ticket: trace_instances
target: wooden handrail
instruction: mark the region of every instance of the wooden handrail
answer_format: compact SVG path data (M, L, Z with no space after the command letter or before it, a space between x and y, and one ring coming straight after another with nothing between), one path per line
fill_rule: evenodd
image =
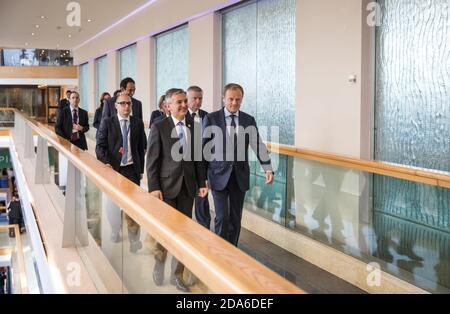
M272 152L290 156L301 159L316 161L325 164L361 171L388 176L396 178L444 188L450 188L450 173L443 171L433 170L378 161L372 161L339 155L304 149L296 147L272 143L267 143L268 147Z
M227 242L160 200L153 197L146 191L96 159L90 154L79 149L66 140L58 136L44 124L27 117L22 113L15 111L25 121L32 130L45 139L87 177L128 215L132 218L145 230L166 248L215 293L305 293L297 287Z
M27 294L28 292L28 287L25 268L25 264L22 245L21 238L20 230L18 225L0 225L0 230L5 230L9 231L10 228L14 228L16 245L15 246L15 250L17 255L18 265L19 279L21 287L21 293L23 294Z

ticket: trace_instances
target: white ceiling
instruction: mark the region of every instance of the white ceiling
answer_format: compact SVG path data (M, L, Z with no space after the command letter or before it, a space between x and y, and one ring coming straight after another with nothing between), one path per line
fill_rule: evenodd
M149 1L150 0L0 0L0 48L24 48L69 49L76 47ZM73 1L78 2L81 8L81 27L68 27L66 20L67 16L70 12L66 10L67 4ZM40 16L45 16L44 20ZM93 20L88 23L88 19Z

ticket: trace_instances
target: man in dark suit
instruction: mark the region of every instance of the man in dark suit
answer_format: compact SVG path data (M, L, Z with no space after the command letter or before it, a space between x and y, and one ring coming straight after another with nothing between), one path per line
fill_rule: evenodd
M87 150L88 148L85 136L85 133L89 131L89 126L88 115L87 111L79 108L80 97L78 92L71 92L69 100L70 100L70 105L58 112L57 120L55 126L55 132L60 136L68 140L73 144L83 150Z
M58 112L65 108L66 107L70 106L70 102L69 99L71 92L72 91L68 90L66 92L66 97L62 99L58 102Z
M144 171L144 150L146 139L143 122L140 120L130 115L132 102L128 95L119 95L116 100L116 105L117 115L107 118L101 124L98 134L96 149L97 159L108 165L137 185L139 185ZM140 239L140 226L132 219L126 215L130 245L130 251L134 253L142 247ZM113 232L118 232L118 230L113 230Z
M244 93L243 88L237 84L229 84L224 88L223 101L225 106L221 110L208 114L203 120L203 141L205 157L207 164L207 175L209 188L211 189L214 200L216 217L215 218L215 233L237 246L240 233L243 205L246 192L249 188L250 175L248 159L248 146L251 146L266 174L266 184L273 184L273 173L267 149L260 137L254 117L239 110L242 102Z
M201 149L200 137L195 134L195 129L201 126L194 126L195 122L185 117L188 110L186 94L182 89L170 89L165 97L171 116L155 123L151 128L148 142L147 161L148 191L154 196L165 202L187 216L191 218L194 199L198 190L200 196L204 197L207 193L204 164L201 157L196 162L194 154L196 147ZM155 256L155 266L153 276L156 285L162 285L164 278L164 267L167 250L158 244ZM175 285L179 290L187 292L189 291L182 278L184 267L181 262L171 264L177 268L172 271L171 283Z
M135 81L131 78L128 77L123 79L120 84L121 94L125 94L131 97L132 102L131 115L136 118L143 121L142 108L142 103L138 100L133 97L136 89L135 85ZM116 96L109 99L106 105L104 105L102 115L102 119L107 118L113 116L117 114L116 105L115 107L117 97Z
M187 89L187 93L188 105L189 108L186 116L191 119L200 124L202 124L202 120L209 113L201 109L203 98L203 91L200 87L196 86L192 86ZM197 222L205 227L205 228L210 229L211 218L210 211L210 207L207 194L207 197L202 197L196 196L195 201L195 215Z

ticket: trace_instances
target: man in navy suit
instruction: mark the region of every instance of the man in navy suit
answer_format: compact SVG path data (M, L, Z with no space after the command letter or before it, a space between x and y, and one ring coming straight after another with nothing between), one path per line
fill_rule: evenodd
M189 107L188 111L186 115L188 118L193 120L201 125L203 120L208 113L201 109L203 98L203 91L200 87L196 86L192 86L187 89L188 108ZM208 196L204 197L197 196L195 198L195 216L198 223L202 225L208 229L210 229L211 216L210 215L210 207L208 199Z
M132 102L128 95L119 95L116 100L117 114L102 121L98 133L96 148L97 159L108 165L137 185L139 185L144 171L144 149L146 141L146 136L144 130L144 126L142 121L130 115ZM128 235L130 242L130 251L135 254L142 246L139 236L140 227L133 219L126 215L128 230ZM120 226L112 219L114 212L108 213L108 217L113 228L113 232L118 234Z
M132 97L136 91L135 82L132 78L127 77L122 80L120 84L121 94L125 94L131 97L132 104L131 111L131 115L139 120L143 121L142 108L142 102ZM102 120L106 118L111 117L117 114L116 103L117 98L116 96L109 99L107 103L103 108L102 116Z
M251 146L266 174L266 184L273 184L273 173L267 149L260 137L254 117L240 111L241 104L244 94L243 88L237 84L227 84L224 89L223 97L224 109L208 114L203 120L203 143L205 158L207 162L207 177L210 189L213 195L216 215L215 220L215 233L237 246L240 234L243 205L246 191L249 190L250 176L248 157L248 146Z
M85 136L85 133L89 131L89 126L88 115L87 111L79 108L80 97L78 92L71 92L69 99L70 105L65 107L58 112L57 120L55 126L55 132L60 136L68 140L73 144L83 150L87 150L88 148Z
M162 95L159 100L158 107L159 109L156 110L151 113L151 116L149 122L149 128L156 122L161 120L171 115L167 107L165 100L165 95Z

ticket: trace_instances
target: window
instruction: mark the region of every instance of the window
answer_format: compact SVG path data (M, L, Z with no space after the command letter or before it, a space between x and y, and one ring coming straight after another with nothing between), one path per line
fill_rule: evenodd
M97 81L96 86L96 94L95 96L96 102L99 102L100 97L103 92L108 92L107 89L107 58L108 57L104 56L95 60L95 64L96 78Z
M382 10L382 24L377 28L376 43L376 66L375 137L375 158L379 160L432 169L450 171L450 78L447 66L450 54L448 18L448 0L424 1L397 1L379 0ZM450 233L450 189L442 188L375 175L374 180L374 198L375 222L383 226L383 232L388 233L389 239L395 237L399 238L398 248L394 249L401 255L407 255L412 259L400 266L427 280L435 284L450 287L448 268L449 253L448 246L442 241L448 241ZM413 249L418 250L424 261L420 260L411 253ZM384 222L391 220L391 225ZM399 259L396 263L404 262Z
M79 83L80 101L80 105L79 103L80 108L87 110L89 110L89 105L88 101L89 97L89 67L88 62L84 64L79 66Z
M243 86L246 94L241 109L255 117L260 128L264 126L268 128L269 140L286 144L294 144L295 128L295 16L296 0L262 0L231 9L223 12L223 83L237 83ZM271 127L279 127L279 140L269 131Z
M120 64L120 80L121 80L127 77L130 77L136 80L137 69L136 64L136 44L129 46L120 50L119 52Z
M158 103L159 97L165 94L166 91L171 88L178 88L187 89L189 83L188 80L188 30L187 26L183 26L174 30L161 34L156 37L156 103Z

